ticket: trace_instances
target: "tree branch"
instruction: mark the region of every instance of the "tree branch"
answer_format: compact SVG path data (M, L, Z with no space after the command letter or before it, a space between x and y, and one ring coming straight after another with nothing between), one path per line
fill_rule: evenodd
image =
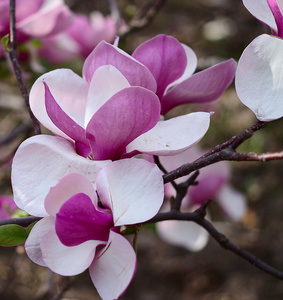
M39 123L33 114L30 108L29 103L29 97L27 89L23 79L22 73L18 59L17 54L17 46L16 31L15 22L16 24L15 15L15 0L10 0L10 37L9 35L10 41L10 48L9 55L14 71L16 77L21 91L21 93L25 101L31 119L33 123L35 134L40 134L41 132L40 125Z
M168 173L163 176L164 182L165 183L169 182L178 178L188 175L194 171L223 160L238 161L258 161L263 162L271 160L279 159L283 158L282 152L257 154L255 153L238 153L234 150L245 141L251 137L252 137L255 132L259 130L264 126L264 122L259 121L257 123L236 136L233 137L229 140L219 145L218 145L198 159L193 162L185 164L174 170Z
M221 247L234 253L240 257L246 260L253 265L259 269L270 275L279 279L283 280L283 272L280 271L272 267L247 251L234 244L224 235L217 231L217 230L212 224L212 223L205 219L205 211L210 202L210 200L205 203L198 209L191 213L183 213L179 211L174 210L167 212L163 213L159 213L154 217L145 223L154 223L162 221L170 220L189 221L193 221L200 225L202 228L206 229L209 233Z

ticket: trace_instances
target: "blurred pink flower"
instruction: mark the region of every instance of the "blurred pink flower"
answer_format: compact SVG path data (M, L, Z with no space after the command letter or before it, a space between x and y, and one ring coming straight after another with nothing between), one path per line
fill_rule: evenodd
M10 219L12 214L18 209L18 207L11 196L6 196L2 195L1 197L0 195L0 220L9 219Z
M19 43L23 42L30 38L40 38L52 35L64 30L73 22L73 17L71 12L62 0L16 0L16 21L17 39ZM0 9L1 13L0 20L0 38L9 33L9 23L10 15L9 10L10 4L10 0L2 0L0 3Z
M71 59L81 57L86 58L97 45L103 40L107 42L113 42L116 32L115 20L110 16L105 17L98 11L96 12L92 12L89 17L81 14L74 14L74 22L63 32L57 35L41 39L42 44L38 51L38 55L50 62L55 63L61 63Z

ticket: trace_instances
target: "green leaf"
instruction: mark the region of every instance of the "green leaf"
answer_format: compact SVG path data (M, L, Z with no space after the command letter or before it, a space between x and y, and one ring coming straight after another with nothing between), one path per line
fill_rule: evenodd
M9 34L6 35L1 38L1 42L6 52L10 52L9 43Z
M5 247L15 246L19 245L26 241L28 235L26 229L18 225L14 224L9 224L11 225L4 225L0 226L0 246L7 246Z

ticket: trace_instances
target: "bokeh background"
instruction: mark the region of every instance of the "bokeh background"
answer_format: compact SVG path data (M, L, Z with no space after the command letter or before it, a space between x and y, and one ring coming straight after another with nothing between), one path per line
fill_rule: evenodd
M121 299L126 300L167 300L171 299L188 300L250 300L283 299L283 282L264 273L235 255L223 249L212 239L204 250L195 254L184 249L167 244L159 239L152 226L144 226L140 232L138 242L138 268L133 281ZM164 6L148 26L130 34L121 40L120 46L130 53L141 43L160 33L172 35L194 49L198 57L200 70L231 57L238 60L244 48L258 35L269 30L249 14L240 0L168 0ZM233 223L220 214L216 204L212 204L211 213L214 225L232 241L277 268L283 270L283 207L283 162L278 161L266 163L232 163L233 170L232 185L247 196L248 212L241 222ZM53 274L46 269L35 265L26 257L23 247L0 249L0 298L12 300L45 299L99 299L87 272L75 278L66 278ZM256 122L254 115L238 100L233 84L212 106L202 108L215 110L209 131L200 144L204 148L209 149L239 133ZM0 135L2 140L11 130L26 122L28 118L15 78L10 72L6 60L0 60ZM269 124L241 146L238 151L268 152L283 150L283 120L278 120ZM10 171L10 163L14 152L18 146L33 131L25 130L13 140L0 145L0 194L11 194ZM93 10L99 10L105 14L109 14L108 1L80 0L66 1L74 11L87 14ZM154 3L156 1L131 1L117 0L123 20L128 22L140 7ZM23 65L26 83L29 88L38 75L30 72L28 66ZM196 106L189 105L173 110L170 116L200 109ZM83 62L79 61L69 66L80 73ZM59 292L67 289L61 298ZM46 68L56 68L47 64Z

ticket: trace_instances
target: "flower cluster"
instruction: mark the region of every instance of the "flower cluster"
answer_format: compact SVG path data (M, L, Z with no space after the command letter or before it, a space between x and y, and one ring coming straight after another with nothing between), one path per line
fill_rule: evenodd
M142 159L129 158L140 153L170 156L184 151L199 141L209 128L210 112L196 112L164 121L162 116L174 107L184 103L214 101L223 92L233 79L235 70L235 62L230 60L195 74L196 57L193 51L170 36L160 35L139 46L131 57L116 46L103 41L92 52L87 58L83 67L83 78L67 69L60 69L52 71L39 77L32 87L30 95L30 105L33 112L40 122L57 136L41 135L30 138L21 144L15 156L12 168L12 181L15 201L19 207L32 215L44 218L34 226L25 244L28 256L36 263L45 266L62 275L76 275L89 268L92 281L103 299L115 299L121 295L130 282L135 270L136 262L136 255L128 242L121 234L123 227L144 222L153 217L159 210L163 202L164 189L161 171L153 164ZM112 279L115 283L110 290L107 283Z
M125 290L133 277L136 267L136 253L123 234L126 227L148 221L158 213L164 201L164 187L162 173L156 165L140 157L133 157L139 154L157 155L169 158L173 155L178 155L199 142L208 130L212 112L195 112L169 119L164 117L171 109L182 104L211 102L217 99L233 80L236 67L235 61L231 59L195 74L197 59L192 49L170 36L159 35L140 45L131 56L118 47L118 39L113 45L102 40L88 56L84 63L81 77L69 69L58 69L41 75L32 86L30 94L30 107L36 118L55 135L39 135L29 138L21 144L14 157L12 168L12 183L15 203L29 214L42 218L32 229L25 244L26 252L32 261L62 275L77 275L88 269L93 282L103 299L117 299ZM59 40L72 36L80 48L79 52L84 56L88 53L83 37L78 34L80 28L89 28L88 20L79 16L73 26L60 35ZM51 33L43 37L50 48L55 47L57 41Z

